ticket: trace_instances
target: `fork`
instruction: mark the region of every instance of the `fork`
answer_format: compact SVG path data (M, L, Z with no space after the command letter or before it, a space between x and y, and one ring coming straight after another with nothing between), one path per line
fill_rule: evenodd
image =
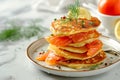
M116 51L111 49L112 50L106 50L104 51L110 54L112 54L116 56L120 56L120 51Z

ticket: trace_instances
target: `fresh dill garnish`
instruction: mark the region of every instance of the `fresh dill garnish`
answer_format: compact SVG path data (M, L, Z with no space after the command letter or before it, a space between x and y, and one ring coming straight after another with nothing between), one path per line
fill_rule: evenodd
M61 22L62 24L66 23L70 21L72 21L72 19L77 19L78 19L79 13L80 12L79 7L79 0L75 0L75 3L68 6L69 11L67 16L61 17ZM78 20L76 20L76 21L77 21Z
M27 25L28 26L23 25L19 25L15 23L10 23L10 25L9 23L10 27L5 29L0 32L0 41L16 41L22 39L22 38L27 39L28 39L34 36L39 36L39 37L44 33L45 29L45 28L40 25L38 25L34 22L31 21L31 24Z
M90 26L91 25L95 24L93 22L89 22Z
M45 31L41 29L43 29L43 27L42 26L34 24L30 24L30 25L21 29L21 33L24 39L25 38L30 38L39 34L40 35L38 36L43 35L38 33L43 33Z
M56 19L55 17L54 21L58 20Z
M70 13L69 17L77 19L79 15L79 0L76 0L74 4L69 6L68 8L70 12Z
M85 28L85 23L83 19L81 22L82 26L82 28Z
M94 70L100 65L98 64L92 66L91 65L90 70Z
M19 40L22 35L20 33L20 27L12 27L8 29L6 29L0 32L0 41L5 41L12 40L10 41Z
M52 33L51 36L54 36Z

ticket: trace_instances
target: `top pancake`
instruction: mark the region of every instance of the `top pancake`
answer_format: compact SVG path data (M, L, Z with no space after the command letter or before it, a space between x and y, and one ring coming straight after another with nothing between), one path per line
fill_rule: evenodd
M87 32L91 30L94 30L99 26L100 22L96 17L92 17L91 20L83 19L85 18L72 19L64 17L64 18L59 19L52 22L52 24L50 28L51 32L55 35L66 36L73 34L79 33L82 32Z

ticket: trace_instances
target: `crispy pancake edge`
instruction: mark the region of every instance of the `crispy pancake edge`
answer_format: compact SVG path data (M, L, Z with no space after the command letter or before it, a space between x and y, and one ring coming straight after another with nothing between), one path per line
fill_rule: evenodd
M82 68L86 68L91 67L95 65L98 65L104 61L106 57L106 55L104 51L99 52L102 53L100 52L104 53L103 56L103 58L99 61L95 63L89 64L80 64L76 63L78 64L74 63L70 63L64 62L59 62L60 65L66 66L72 68L78 69Z
M48 48L48 50L50 50L54 51L55 54L59 56L61 56L68 59L74 59L83 60L91 58L98 54L102 49L98 50L93 56L86 56L88 54L84 53L80 54L67 51L61 49L53 45L49 45ZM83 55L85 54L85 56L82 56Z

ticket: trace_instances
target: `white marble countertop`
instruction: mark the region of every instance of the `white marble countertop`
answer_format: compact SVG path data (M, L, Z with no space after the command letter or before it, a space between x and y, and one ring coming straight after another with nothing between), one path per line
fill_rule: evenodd
M0 41L0 80L120 80L120 64L118 65L108 72L98 75L94 76L77 78L64 77L52 75L39 70L35 68L28 58L27 58L26 54L26 50L30 43L38 39L34 37L28 40L23 40L15 42L9 43L10 42L5 43L1 43ZM27 11L27 12L12 16L12 18L10 15L10 19L15 19L13 18L22 19L34 19L38 18L43 19L43 22L40 24L42 25L48 28L49 28L51 21L55 18L61 15L65 15L62 13L56 13L40 12L41 11L37 12L35 9L31 9L33 10ZM102 33L106 35L104 27L101 26L98 30ZM49 34L50 33L47 33L43 35L45 36ZM113 38L115 37L111 36L109 36ZM1 26L0 28L2 28Z

